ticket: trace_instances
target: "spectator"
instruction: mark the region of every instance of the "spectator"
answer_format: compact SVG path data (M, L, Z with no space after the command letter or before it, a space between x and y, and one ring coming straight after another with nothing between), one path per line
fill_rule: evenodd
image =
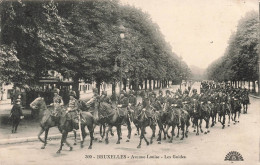
M19 104L21 104L21 100L19 99L18 98L15 102L15 104L12 108L11 110L10 117L12 121L12 133L16 133L17 131L18 126L20 122L20 120L24 118L22 111L21 105Z

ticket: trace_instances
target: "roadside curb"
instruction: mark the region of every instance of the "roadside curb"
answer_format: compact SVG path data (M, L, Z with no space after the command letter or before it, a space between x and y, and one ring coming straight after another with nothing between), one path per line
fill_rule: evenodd
M32 137L30 137L18 138L2 139L0 141L0 145L12 144L19 143L30 142L39 141L38 137L36 136ZM47 140L49 141L49 140L61 138L61 134L56 134L54 135L49 135ZM74 135L73 133L69 133L68 136L69 137L73 137ZM77 137L79 134L80 133L77 133Z
M0 141L0 146L3 145L11 144L22 143L30 142L39 141L38 137L36 136L32 137L30 137L18 138L2 139ZM56 134L54 135L49 135L47 139L47 142L52 140L55 139L60 139L62 135L60 134ZM74 137L74 133L72 132L71 131L68 135L68 137ZM77 133L77 137L81 136L79 135L81 134ZM94 134L99 134L96 132L94 132ZM88 131L87 134L88 135L89 135Z

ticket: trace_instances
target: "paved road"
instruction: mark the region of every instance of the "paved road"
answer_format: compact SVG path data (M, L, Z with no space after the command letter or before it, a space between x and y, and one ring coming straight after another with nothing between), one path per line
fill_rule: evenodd
M69 151L68 147L64 145L64 149L61 154L55 154L59 147L59 140L53 140L49 142L45 150L40 150L41 144L40 142L35 142L19 144L5 145L0 146L0 164L6 165L7 164L60 164L132 164L231 164L231 162L225 162L224 159L228 152L233 151L237 151L243 156L244 160L243 164L259 164L259 113L260 101L251 97L251 104L247 115L241 115L239 124L228 126L223 131L219 122L215 127L210 129L211 132L207 135L201 134L197 137L190 127L189 137L183 141L175 137L173 143L168 143L168 140L162 142L162 144L157 144L155 140L152 145L146 146L144 142L141 149L137 149L139 138L132 134L132 138L129 143L125 142L126 129L123 132L123 139L120 144L116 144L116 137L110 137L110 142L109 144L94 142L92 150L88 150L87 146L89 143L89 135L86 139L85 145L82 150L79 145L75 146L74 147L73 151ZM100 155L112 155L125 155L126 159L104 158L102 159ZM151 133L150 129L147 129L147 137L150 137ZM147 155L155 157L160 157L158 158L147 158ZM69 142L73 143L73 139L69 139ZM179 158L173 158L174 155ZM91 156L93 158L85 158Z

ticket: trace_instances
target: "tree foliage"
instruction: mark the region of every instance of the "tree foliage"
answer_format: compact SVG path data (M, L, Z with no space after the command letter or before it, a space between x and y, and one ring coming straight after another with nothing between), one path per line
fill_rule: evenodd
M258 35L259 31L258 12L253 11L246 14L246 16L239 21L236 32L232 34L229 40L229 44L225 52L224 56L220 58L214 62L208 67L207 71L209 79L220 81L227 81L229 80L234 81L245 80L249 81L253 81L257 80L258 76L257 70L257 66L259 43Z
M128 79L135 84L144 80L159 80L166 81L171 80L180 81L184 76L188 77L190 72L188 66L172 51L172 47L165 40L158 25L154 23L148 14L139 9L128 5L124 6L115 0L110 1L104 0L97 1L1 1L1 58L0 58L1 70L0 75L2 80L7 79L15 83L17 76L23 80L18 82L30 84L37 83L40 78L46 74L46 71L51 69L59 72L65 77L72 77L76 83L80 78L86 81L107 82L112 82L119 81L120 73L122 73L122 78L126 80ZM120 33L125 33L125 38L120 38Z

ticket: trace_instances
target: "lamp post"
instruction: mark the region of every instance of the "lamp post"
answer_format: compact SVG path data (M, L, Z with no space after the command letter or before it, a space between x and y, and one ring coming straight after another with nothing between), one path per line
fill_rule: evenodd
M121 24L119 27L120 33L121 43L120 54L119 58L120 56L120 81L119 96L119 101L121 99L121 95L122 85L122 44L123 46L122 42L123 44L123 40L125 37L125 33L124 35L125 29L125 27Z

